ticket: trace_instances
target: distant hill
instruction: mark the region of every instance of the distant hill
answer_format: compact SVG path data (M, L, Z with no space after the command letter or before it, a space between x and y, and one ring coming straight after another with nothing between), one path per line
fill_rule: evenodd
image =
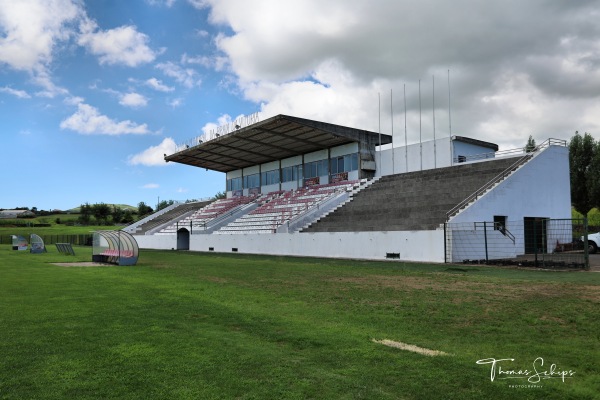
M112 204L108 203L106 204L112 208L114 206L119 208L123 210L128 210L132 211L137 212L138 209L137 206L133 206L124 204ZM76 214L80 213L80 206L67 210L63 212Z

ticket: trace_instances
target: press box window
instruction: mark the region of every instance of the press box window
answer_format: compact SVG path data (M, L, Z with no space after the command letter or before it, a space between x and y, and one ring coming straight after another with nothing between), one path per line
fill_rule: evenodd
M279 170L273 170L271 171L267 171L262 173L262 185L267 185L278 184L280 180L279 179Z
M241 190L242 188L242 179L243 178L239 177L238 178L234 178L227 180L226 185L226 190L228 191L232 191Z
M331 174L334 174L351 171L358 170L358 153L353 153L355 154L350 154L334 158L331 159Z
M304 166L304 178L309 179L315 177L328 175L328 170L327 166L328 162L327 160L320 160L314 162L306 163Z
M294 166L282 168L282 182L298 181L300 178L300 167L302 166L297 165L295 166Z
M258 174L251 174L253 175L244 176L243 179L243 187L246 188L253 188L260 187L260 175Z

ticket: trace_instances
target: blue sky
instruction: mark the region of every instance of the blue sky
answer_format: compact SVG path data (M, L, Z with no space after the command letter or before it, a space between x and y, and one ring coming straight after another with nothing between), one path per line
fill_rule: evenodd
M473 0L425 1L307 0L161 0L0 0L0 113L2 142L0 208L68 209L86 203L156 204L157 200L182 200L209 197L224 189L224 174L166 162L162 154L173 152L175 145L243 115L260 112L262 119L281 113L378 131L381 98L381 131L390 135L393 121L395 140L403 144L406 117L408 142L418 141L420 124L425 141L433 136L433 112L435 103L436 136L449 135L448 74L450 70L452 133L498 143L502 149L524 146L530 134L540 143L548 138L569 139L576 130L597 136L600 124L600 30L597 23L600 9L595 1L566 2L528 1L481 2ZM420 80L422 109L417 105ZM404 87L407 111L404 115Z

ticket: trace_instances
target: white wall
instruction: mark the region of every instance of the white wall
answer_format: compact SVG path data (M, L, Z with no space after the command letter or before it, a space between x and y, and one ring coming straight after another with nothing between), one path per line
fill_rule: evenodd
M568 147L552 146L547 148L510 176L491 191L487 193L456 216L449 222L472 222L493 221L494 215L506 216L508 221L522 221L524 217L543 217L555 219L571 219L570 181L569 170Z
M209 247L213 247L215 252L232 252L232 248L238 248L239 253L342 258L371 259L380 260L386 259L386 253L400 253L400 259L408 261L433 262L444 262L444 256L443 229L434 231L386 232L356 232L272 234L222 235L191 235L190 242L190 250L207 252Z
M382 150L376 152L375 160L377 164L377 169L376 176L380 176L445 167L451 166L451 160L450 137L445 137L432 141L428 141L421 144L417 143L406 146L408 147L394 145L393 154L391 144L387 145L381 146ZM480 147L480 153L482 152Z
M257 165L249 167L243 169L243 176L247 176L257 174L260 172L260 167Z
M279 184L265 185L261 186L261 193L263 194L267 194L271 192L275 192L280 190L280 184L278 183Z
M281 184L281 190L289 191L290 190L294 190L298 189L301 185L301 180L299 181L291 181L285 182Z
M281 162L281 168L289 167L292 166L301 165L302 163L302 156L295 156L286 159L282 159Z
M242 175L242 169L238 169L238 170L231 171L226 173L226 180L232 179L234 178L241 177Z
M261 169L261 173L273 170L278 170L279 168L279 161L273 161L267 163L261 164L260 171ZM256 172L258 173L258 169Z
M400 253L400 260L423 262L444 262L444 233L441 229L434 231L386 232L358 232L271 234L218 235L214 234L207 235L195 234L190 236L190 251L208 252L211 246L215 252L232 252L232 248L237 248L239 253L302 256L333 258L348 258L382 260L386 259L386 253ZM176 248L176 235L141 236L135 236L140 248L146 248L167 249Z
M327 149L323 149L325 150L321 150L314 152L305 154L304 157L304 162L305 164L311 162L321 160L328 159L328 153Z
M458 156L479 156L484 154L488 154L491 156L488 158L494 158L495 152L493 149L488 148L476 145L476 144L462 142L457 140L453 142L454 159L455 163Z
M355 143L351 143L339 146L333 147L330 150L330 157L332 158L341 156L349 154L357 153L358 151L358 142L353 142Z
M133 235L137 242L140 249L153 249L168 250L177 248L177 238L176 233L172 235Z
M571 205L568 148L560 146L551 146L540 153L509 177L449 221L449 223L492 222L495 216L506 216L508 230L517 238L513 245L507 241L501 254L488 254L489 258L508 258L525 252L523 219L527 217L558 219L571 219ZM482 231L477 232L473 231L470 238L462 236L469 233L456 232L456 238L452 238L452 248L453 260L485 258ZM557 228L551 223L548 224L547 247L548 252L552 252L557 242L566 243L573 241L569 223L566 228ZM471 246L471 254L465 246ZM459 244L460 239L463 243Z

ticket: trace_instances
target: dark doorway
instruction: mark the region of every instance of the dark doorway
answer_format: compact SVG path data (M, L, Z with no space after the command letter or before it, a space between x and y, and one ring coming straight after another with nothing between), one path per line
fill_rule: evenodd
M547 252L547 224L548 218L536 217L524 217L524 228L525 254L538 254Z
M177 232L177 250L189 250L190 234L188 230L184 228L180 228Z

